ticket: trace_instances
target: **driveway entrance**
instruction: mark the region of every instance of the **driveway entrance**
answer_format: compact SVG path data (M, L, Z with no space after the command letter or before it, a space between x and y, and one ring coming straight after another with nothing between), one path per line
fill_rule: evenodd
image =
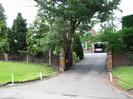
M131 99L126 96L122 94L114 89L107 83L105 78L106 76L106 65L105 67L106 59L106 53L88 54L89 53L85 54L85 59L76 64L69 70L57 76L50 79L31 83L13 87L5 88L0 88L0 99Z

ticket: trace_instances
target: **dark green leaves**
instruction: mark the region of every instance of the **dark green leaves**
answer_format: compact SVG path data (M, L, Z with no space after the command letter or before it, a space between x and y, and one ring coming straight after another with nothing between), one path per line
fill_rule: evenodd
M4 12L4 9L0 3L0 53L3 53L8 52L9 48L9 45L7 36L7 32L6 19Z
M25 26L27 26L25 18L24 20L21 14L22 13L18 13L17 17L16 18L13 23L13 25L11 29L11 32L9 36L10 50L11 48L10 53L18 54L20 52L18 51L25 50L26 50L26 39L27 27Z
M124 28L128 28L133 27L133 15L129 15L122 18L122 27Z

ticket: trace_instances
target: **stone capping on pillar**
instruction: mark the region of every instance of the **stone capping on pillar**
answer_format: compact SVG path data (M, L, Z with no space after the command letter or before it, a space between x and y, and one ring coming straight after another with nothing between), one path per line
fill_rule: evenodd
M107 55L107 71L110 72L112 71L112 52L108 52Z

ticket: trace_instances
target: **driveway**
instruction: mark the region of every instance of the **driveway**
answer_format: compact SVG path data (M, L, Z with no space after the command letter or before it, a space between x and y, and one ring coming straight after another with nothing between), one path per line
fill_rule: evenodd
M108 84L105 78L106 78L106 70L105 66L106 54L100 54L102 53L96 54L90 54L86 53L85 55L85 59L80 62L76 64L69 70L57 76L47 80L38 81L36 82L19 85L19 86L0 88L0 99L132 99L114 89Z

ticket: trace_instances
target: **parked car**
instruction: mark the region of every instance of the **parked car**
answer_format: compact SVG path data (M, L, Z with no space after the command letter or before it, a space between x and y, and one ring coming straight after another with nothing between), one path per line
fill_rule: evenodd
M95 53L99 53L103 52L103 49L101 48L95 48Z

